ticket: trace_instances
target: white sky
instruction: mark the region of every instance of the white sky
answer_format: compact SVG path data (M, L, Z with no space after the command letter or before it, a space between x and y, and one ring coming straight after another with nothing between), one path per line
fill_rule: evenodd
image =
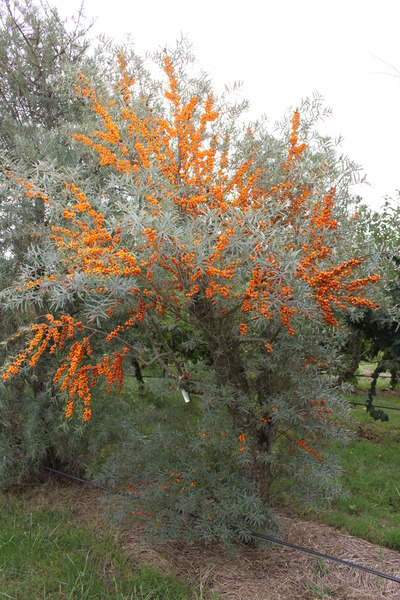
M126 32L132 35L139 53L171 45L184 33L192 44L200 67L210 75L217 91L222 89L225 83L240 80L244 82L243 95L251 101L249 120L266 113L272 125L292 107L299 105L301 99L318 91L335 113L323 129L336 136L340 134L344 137L343 152L362 166L370 185L359 185L352 189L374 208L378 209L384 196L397 197L396 190L400 189L400 0L214 0L191 1L183 0L85 0L85 11L88 17L97 19L93 30L95 34L105 33L117 40L122 40ZM80 0L49 0L50 4L56 6L62 16L71 16L80 7Z

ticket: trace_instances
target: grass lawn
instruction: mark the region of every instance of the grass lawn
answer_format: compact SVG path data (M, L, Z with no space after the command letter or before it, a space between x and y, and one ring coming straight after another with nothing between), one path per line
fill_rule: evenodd
M68 505L68 496L62 503L56 496L52 497L50 506L38 506L31 492L30 497L25 494L0 494L0 599L27 600L75 599L84 600L111 599L120 600L185 600L194 596L189 584L176 577L150 565L139 565L120 548L116 531L90 523L77 522L74 507ZM39 485L37 494L44 493Z
M366 412L364 406L353 406L354 422L354 438L347 447L338 449L343 470L343 487L347 492L347 496L333 501L330 505L319 503L313 508L302 504L298 510L286 497L284 501L287 509L292 510L301 516L328 524L377 544L400 550L400 411L390 410L385 411L389 416L389 422L374 421ZM390 379L380 378L378 382L377 395L374 399L374 405L381 405L400 409L400 389L393 391L388 389ZM354 402L365 403L370 382L368 378L359 378L354 392L348 399Z

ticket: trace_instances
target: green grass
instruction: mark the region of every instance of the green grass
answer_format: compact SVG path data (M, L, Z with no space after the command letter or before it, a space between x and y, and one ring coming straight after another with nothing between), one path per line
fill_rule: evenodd
M400 526L399 522L400 500L400 456L397 444L383 438L381 442L372 441L367 439L357 439L341 452L341 462L344 470L343 477L343 483L344 489L348 490L348 496L334 501L331 505L318 511L318 518L326 523L343 529L352 534L377 543L400 550Z
M375 543L400 550L400 411L386 411L389 416L389 422L374 421L366 412L363 406L353 406L354 426L354 438L348 446L336 448L343 470L342 484L347 496L334 500L331 504L319 503L312 507L302 504L297 506L285 496L284 501L286 507L300 516L319 521L339 528L351 534ZM389 390L389 379L379 379L377 389L377 395L374 399L374 404L379 405L400 408L400 389L393 391ZM355 391L348 399L355 402L365 403L370 380L365 378L359 378Z
M73 508L67 509L55 500L51 508L33 508L27 501L10 494L0 496L0 598L47 600L55 599L88 600L106 599L127 600L185 600L193 597L190 586L174 575L166 574L159 569L146 565L140 567L127 557L121 548L115 531L103 529L99 532L93 524L78 525L73 522ZM44 493L39 487L38 494Z
M361 537L370 541L400 550L400 524L399 520L400 502L400 411L386 411L389 416L389 422L374 421L360 405L353 409L356 437L347 448L341 449L341 463L344 470L343 477L344 488L348 490L349 496L344 499L336 500L328 510L324 512L324 522L342 527L350 533ZM382 380L378 388L378 393L373 404L391 407L400 408L400 391L382 391L383 386L388 387L389 380ZM356 392L348 399L358 402L365 402L369 380L360 380Z

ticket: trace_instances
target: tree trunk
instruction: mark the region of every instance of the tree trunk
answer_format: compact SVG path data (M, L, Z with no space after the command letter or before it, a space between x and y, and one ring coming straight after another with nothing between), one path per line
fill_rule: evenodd
M351 361L349 366L347 370L339 377L337 381L337 386L350 380L355 374L359 366L360 361L361 349L361 330L356 330L352 336L352 352Z
M212 319L212 308L208 306L206 300L196 299L192 314L201 328L209 347L212 360L220 381L222 385L232 384L240 394L248 395L253 393L249 385L245 369L241 361L239 344L227 334L221 323L220 331L214 325L220 321ZM262 428L258 427L247 411L242 410L239 401L232 403L229 409L234 424L238 431L245 434L252 459L251 465L243 469L243 475L254 483L257 487L261 498L264 503L268 503L271 485L274 479L270 464L262 460L262 455L271 451L276 432L274 427L267 423ZM257 394L260 407L266 398L270 395L272 386L272 374L263 373L258 380L254 392Z

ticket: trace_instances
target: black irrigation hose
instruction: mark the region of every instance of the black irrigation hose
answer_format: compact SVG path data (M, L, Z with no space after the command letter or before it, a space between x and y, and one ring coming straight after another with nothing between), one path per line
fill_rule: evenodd
M98 484L60 471L46 466L41 466L40 468L68 478L75 481L82 483L109 493L115 494L116 495L128 497L132 499L138 499L138 497L130 493L124 492L117 490L113 490L104 486Z
M263 540L295 550L323 559L335 562L374 575L393 581L400 584L400 578L391 575L385 574L365 566L359 565L349 561L306 548L281 540L258 533L252 532L253 537Z
M398 407L379 406L374 404L374 408L384 409L391 410L400 411L400 408ZM357 402L349 401L349 404L353 405L364 406L365 408L366 404L365 403L361 403Z
M250 532L252 537L278 545L302 552L312 556L341 564L351 568L366 572L370 574L390 580L400 584L400 578L360 565L323 553L306 548L269 536L254 532ZM42 466L43 469L99 489L106 492L129 497L134 499L136 496L120 491L116 491L78 477L74 476L68 474L46 466Z

